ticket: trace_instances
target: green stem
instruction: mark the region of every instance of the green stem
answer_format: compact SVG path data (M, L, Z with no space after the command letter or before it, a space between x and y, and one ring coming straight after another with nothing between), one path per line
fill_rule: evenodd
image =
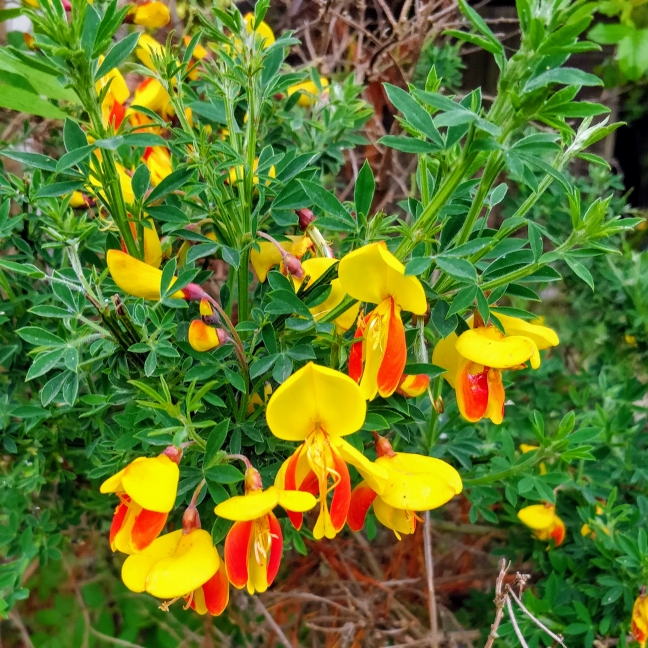
M463 479L463 483L465 487L471 487L490 484L512 477L524 472L528 472L528 470L538 464L543 460L548 458L551 453L546 449L541 449L536 452L534 456L518 464L507 469L485 475L486 476L470 479Z

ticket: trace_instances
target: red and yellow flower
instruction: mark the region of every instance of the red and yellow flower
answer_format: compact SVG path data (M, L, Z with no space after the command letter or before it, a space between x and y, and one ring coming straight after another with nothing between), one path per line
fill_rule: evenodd
M128 589L137 593L146 592L158 598L173 601L184 597L190 606L200 614L210 613L215 616L220 614L226 607L229 597L229 586L225 567L212 540L211 535L205 530L195 529L187 533L180 529L155 539L143 552L127 557L122 568L122 580ZM169 603L162 608L166 609Z
M247 467L245 478L245 495L230 498L214 507L216 515L235 522L225 538L224 557L230 582L236 587L240 589L246 586L249 593L264 592L273 582L278 571L282 555L283 541L281 526L272 511L278 505L288 511L300 513L310 510L316 506L316 500L312 494L295 490L285 490L272 486L264 490L259 472L251 466Z
M149 170L150 174L151 183L155 186L159 185L162 180L172 173L173 169L171 159L171 155L169 149L163 146L146 147L142 158Z
M130 91L123 76L116 67L95 83L95 87L98 94L102 91L104 87L109 86L102 103L102 122L105 127L112 126L116 131L122 123L126 112L124 104L130 95ZM100 59L100 63L103 62L103 55Z
M259 248L252 247L250 254L250 260L254 270L260 282L265 282L267 275L272 268L278 266L282 266L282 255L274 244L269 241L258 241L256 244ZM288 236L286 241L280 241L279 244L290 254L300 260L308 250L312 249L313 245L312 240L307 236Z
M168 7L161 2L154 0L150 0L137 5L132 5L127 14L127 22L138 25L154 28L159 28L165 26L170 21L170 13Z
M302 279L294 278L293 284L296 291L300 288L305 278L310 277L307 285L309 286L319 279L330 268L338 262L337 259L321 257L307 259L301 263L305 275ZM309 309L316 322L339 305L347 295L342 288L340 281L337 277L330 282L331 290L328 296L324 301ZM359 311L359 304L355 303L350 308L337 318L334 321L339 331L343 332L347 330L352 326L356 319Z
M428 376L424 374L407 375L403 374L396 390L400 395L412 398L417 397L425 393L429 386L430 380Z
M641 593L634 602L631 620L631 632L637 642L644 648L648 639L648 598L646 597L645 588L643 588Z
M367 245L348 254L340 261L338 275L343 290L354 299L377 305L369 314L359 319L355 338L364 338L354 343L351 349L349 361L349 375L360 384L364 398L372 401L378 394L383 397L391 396L400 384L407 357L405 331L401 318L402 309L422 316L427 310L427 303L422 284L415 276L405 276L405 268L388 250L384 241Z
M497 317L505 331L505 336L493 325L485 326L472 318L467 321L470 329L459 336L453 333L438 343L434 350L432 363L447 370L443 376L455 390L459 411L466 420L474 422L486 417L496 424L503 422L505 395L502 379L502 370L525 368L528 361L535 370L541 364L539 351L559 344L559 339L555 332L550 328L498 313Z
M517 514L522 523L533 530L535 535L539 540L546 541L554 540L556 548L564 541L566 533L565 525L561 518L556 514L555 506L548 503L528 506L520 510Z
M140 35L135 52L138 59L147 67L153 71L155 71L155 67L153 63L153 56L162 56L164 52L164 46L148 34L144 33Z
M142 551L152 543L162 530L175 503L179 474L178 464L180 455L172 446L169 453L150 458L141 457L136 459L125 468L103 482L100 488L100 493L116 493L121 500L116 508L110 531L110 543L112 550L132 554Z
M400 534L413 534L416 528L417 511L426 511L440 507L462 491L462 482L459 474L450 464L432 457L415 454L395 452L387 439L376 435L377 464L385 469L389 475L388 480L381 494L377 493L367 482L363 481L355 487L351 495L351 501L347 522L352 531L358 531L363 527L369 507L373 504L373 510L378 520L386 527L392 529L400 541Z
M142 226L144 247L144 262L154 268L159 268L163 257L161 242L153 220L149 217ZM137 245L138 236L136 224L132 222L129 225L135 241ZM122 250L126 252L125 245L122 240Z
M347 518L351 496L351 482L347 463L353 465L372 488L381 495L389 476L387 469L372 462L342 438L359 430L365 422L366 402L356 382L340 372L310 362L285 381L272 395L266 409L266 419L271 432L279 439L302 442L294 454L283 463L274 484L281 490L299 490L319 495L319 513L313 532L315 539L332 538L342 529ZM288 512L289 517L296 528L301 528L303 513ZM329 493L332 497L329 505Z

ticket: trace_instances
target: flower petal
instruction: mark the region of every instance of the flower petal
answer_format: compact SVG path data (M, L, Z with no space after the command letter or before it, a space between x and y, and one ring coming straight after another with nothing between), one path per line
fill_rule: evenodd
M121 529L124 523L128 509L128 503L120 502L115 509L115 510L109 533L109 542L114 552L114 541L117 534Z
M538 504L524 507L516 514L522 523L528 527L535 530L542 530L551 527L554 522L556 516L554 506L547 506L543 504Z
M212 327L207 325L200 319L195 319L190 323L188 334L188 341L192 348L199 352L207 352L218 347L220 343L219 337L217 331Z
M222 561L215 575L201 586L202 592L206 609L212 616L218 616L223 612L227 605L229 600L229 582L225 565Z
M163 55L164 48L161 44L148 34L144 33L140 35L135 52L136 55L142 63L150 69L155 72L155 67L153 63L152 54L154 53L159 56Z
M387 470L389 474L389 479L381 496L385 503L395 508L410 511L422 511L434 509L446 503L456 495L461 492L463 487L460 475L451 465L439 459L416 454L404 453L397 453L392 457L383 456L377 459L376 463Z
M133 545L132 538L132 530L138 515L143 509L131 500L128 504L127 511L121 526L115 534L111 543L112 552L117 551L129 555L138 553L137 548Z
M360 382L363 371L363 339L359 341L354 341L351 346L349 354L348 369L348 375L356 382ZM354 338L363 338L363 331L359 326L355 333Z
M521 336L529 338L534 342L539 350L542 350L559 344L559 338L555 331L548 327L531 323L522 319L497 313L497 317L504 328L506 336Z
M430 383L430 379L426 374L408 375L403 374L397 389L398 393L406 397L417 397L425 393Z
M126 468L122 480L123 488L133 501L146 509L163 513L171 511L175 502L179 477L179 466L164 454L151 458L145 458L141 461L133 462Z
M182 529L162 536L158 538L142 552L129 556L124 563L122 569L122 579L127 588L132 591L138 593L145 591L148 577L152 568L158 561L173 556L175 552L182 535Z
M351 483L350 476L347 465L344 461L336 452L332 452L332 456L335 470L340 477L336 477L337 484L333 489L333 495L330 508L330 521L335 533L339 532L345 524L349 509L351 496Z
M242 496L235 496L217 505L214 510L215 514L226 519L243 522L255 520L272 511L277 505L280 499L280 492L275 486L270 486L266 491L256 490L250 491Z
M350 505L347 520L347 524L352 531L357 532L361 530L364 525L367 513L371 505L376 497L376 493L371 489L365 481L361 481L352 491Z
M252 247L250 254L250 260L254 270L260 282L265 282L268 273L273 267L277 266L281 263L282 259L281 253L279 252L274 244L268 241L261 241L257 243L259 249ZM303 237L297 236L289 236L287 241L280 241L281 247L290 253L294 245L298 244Z
M461 360L462 359L456 348L456 343L459 337L453 332L447 337L439 341L435 346L432 357L432 363L437 366L448 370L442 376L449 383L451 387L455 388L457 371Z
M166 523L168 516L167 512L163 513L142 509L136 518L131 531L131 537L133 545L137 551L141 551L152 543L162 531Z
M490 369L487 374L488 390L488 405L484 417L489 418L493 423L498 425L502 423L504 415L505 393L502 381L501 371L497 369Z
M392 297L403 310L423 315L427 309L427 303L422 284L415 276L404 276L405 267L388 250L384 240L361 247L347 254L340 262L338 276L346 293L358 300L374 304L378 304L388 297Z
M272 536L270 555L267 566L267 583L269 587L272 584L278 572L283 552L283 537L281 527L277 519L273 513L268 514L270 530Z
M494 327L481 327L463 332L456 342L456 348L460 355L476 363L489 367L505 369L519 366L538 354L537 347L531 339L519 336L505 337Z
M416 527L416 520L415 516L412 512L394 508L385 502L381 497L377 497L374 503L373 510L379 522L388 528L392 529L400 541L400 534L414 534Z
M267 422L273 434L281 439L293 441L305 440L318 427L331 436L344 436L357 431L364 423L366 412L366 404L359 387L351 378L337 371L310 362L288 378L273 394L266 409Z
M388 332L385 341L385 350L377 377L378 392L383 399L391 396L397 388L403 373L407 358L407 348L405 336L405 330L400 315L400 308L394 304L392 299L389 317L387 322Z
M100 493L104 494L109 493L119 492L124 490L121 483L124 474L126 469L125 468L118 472L114 475L108 478L101 484L100 489ZM145 458L141 457L134 460L135 461L140 461Z
M178 597L187 594L201 586L211 578L219 568L220 560L218 553L213 544L210 533L199 528L187 534L182 535L172 556L162 558L153 565L148 575L146 585L146 591L156 597L165 599Z
M385 468L370 460L344 439L338 438L330 440L331 444L345 461L355 467L372 490L379 494L383 492L386 484L389 478L389 473Z
M170 21L170 13L168 8L161 2L151 0L135 7L132 20L133 24L154 28L164 27Z
M315 498L311 493L303 492L296 490L279 490L279 505L287 511L302 512L308 511L314 508L317 502Z
M226 538L224 548L224 559L227 569L228 578L233 585L239 589L243 588L247 584L248 578L248 560L250 541L253 523L251 520L244 522L236 522L229 531Z
M458 408L462 416L467 420L473 422L479 421L486 413L488 406L489 391L488 386L488 370L484 369L482 365L476 365L472 362L468 360L461 360L457 371L455 388Z

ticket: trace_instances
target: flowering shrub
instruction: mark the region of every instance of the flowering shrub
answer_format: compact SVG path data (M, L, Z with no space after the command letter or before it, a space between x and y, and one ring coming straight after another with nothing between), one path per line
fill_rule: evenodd
M11 149L2 154L28 168L25 179L9 174L2 180L0 283L8 298L4 317L13 324L1 358L7 377L4 447L17 458L6 487L11 510L3 539L15 561L5 566L6 609L28 593L19 584L29 560L61 557L49 512L28 516L28 492L46 483L52 461L74 461L76 474L93 481L111 501L83 493L84 507L73 504L60 517L78 520L85 507L105 530L111 549L127 555L121 571L127 589L157 597L163 610L181 598L199 614L220 615L228 603L229 585L263 593L278 576L285 541L301 550L304 536L320 541L377 520L399 537L413 533L422 513L439 508L463 492L471 502L470 519L496 522L497 484L504 485L506 500L545 550L572 541L560 513L560 494L571 468L593 459L590 428L576 428L572 411L546 430L539 412L532 418L536 442L517 452L506 423L509 408L506 389L542 370L541 353L559 345L558 334L525 308L527 301L542 301L534 287L560 280L563 264L593 289L593 278L583 259L615 251L606 241L640 222L613 211L611 194L581 205L581 193L566 169L577 158L605 167L606 162L586 149L617 127L593 118L606 112L605 106L575 99L581 87L600 84L597 77L564 65L569 55L597 47L579 39L592 19L584 3L518 2L522 42L511 58L475 10L459 2L469 30L450 33L492 53L500 70L498 94L487 110L478 89L461 98L440 93L441 81L432 67L422 88L384 85L403 134L383 136L380 145L418 156L414 191L399 215L373 211L375 180L367 162L357 174L353 200L341 202L329 189L349 147L363 141L357 132L372 114L350 78L343 83L289 68L284 59L295 40L288 32L276 38L264 20L268 2L258 2L253 15L214 8L191 36L162 45L150 34L122 23L156 29L169 19L159 2L123 7L51 0L27 10L37 30L28 59L74 91L62 135L66 152L59 158ZM559 231L534 216L534 206L555 186L569 211L570 226ZM486 419L496 425L497 452L472 440L465 429ZM496 209L509 191L505 179L521 184L529 194L501 221ZM132 95L122 71L144 76ZM73 472L63 468L61 488L72 490ZM33 356L25 376L24 350Z

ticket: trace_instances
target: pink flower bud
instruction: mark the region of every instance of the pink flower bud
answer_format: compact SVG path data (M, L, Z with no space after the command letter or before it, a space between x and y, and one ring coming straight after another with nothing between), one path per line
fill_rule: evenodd
M182 520L183 534L187 534L193 531L201 528L200 516L193 502L184 512Z
M301 263L298 258L291 254L286 254L283 258L283 262L287 272L289 274L297 279L303 279L305 273Z
M302 231L305 231L311 223L312 224L315 220L315 216L310 209L303 208L296 210L298 216L299 222L299 226Z
M198 284L190 283L182 289L183 296L186 301L196 301L201 300L205 297L206 293Z
M162 454L170 458L174 462L179 465L182 457L182 449L178 448L173 445L170 445L164 450Z

